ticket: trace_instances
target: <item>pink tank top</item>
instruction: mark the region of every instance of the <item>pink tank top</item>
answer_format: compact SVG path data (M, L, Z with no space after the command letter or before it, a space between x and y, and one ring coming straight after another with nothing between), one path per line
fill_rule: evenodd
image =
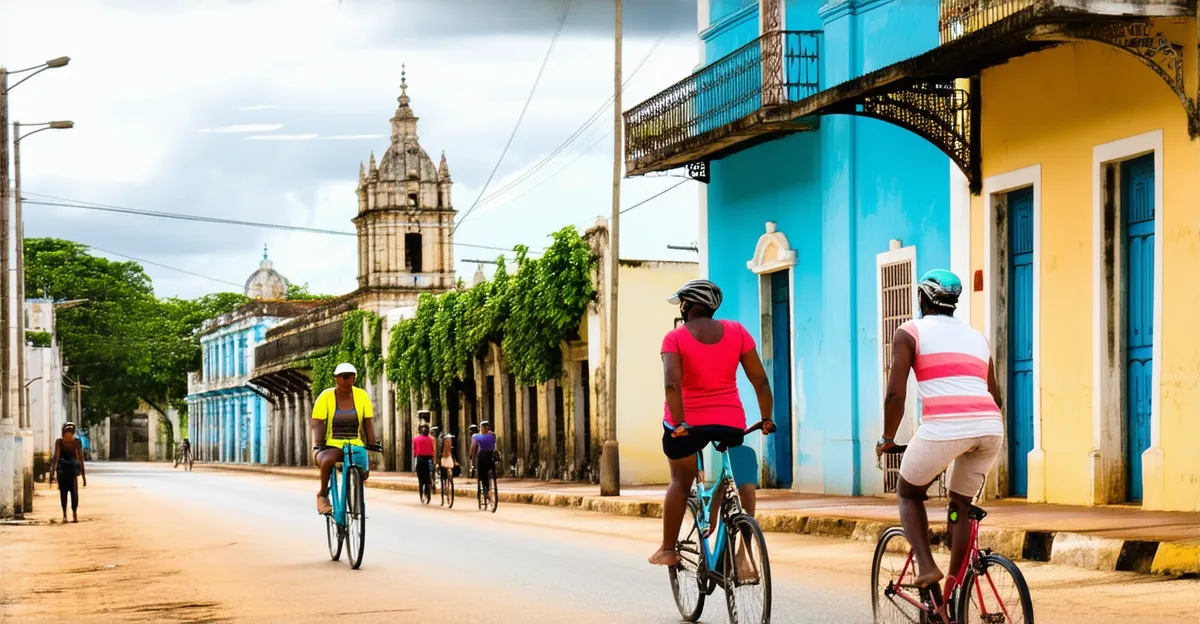
M737 387L736 378L741 356L755 348L755 342L744 327L736 321L721 320L724 332L719 342L709 345L701 343L682 325L668 333L663 340L661 353L679 353L682 361L682 387L685 421L692 426L717 425L746 428L746 416ZM668 405L665 409L664 423L675 425Z

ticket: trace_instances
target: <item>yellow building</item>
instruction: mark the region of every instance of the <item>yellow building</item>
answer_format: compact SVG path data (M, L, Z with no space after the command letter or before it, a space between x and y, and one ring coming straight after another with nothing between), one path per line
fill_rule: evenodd
M971 322L990 338L1006 400L1008 449L994 476L995 492L1041 502L1090 505L1139 501L1147 509L1200 510L1200 379L1200 334L1195 325L1200 303L1195 274L1200 267L1200 141L1198 27L1194 2L1107 2L1118 14L1139 5L1155 17L1134 17L1052 10L1058 2L1029 3L1027 23L1018 14L972 32L974 38L995 30L994 46L1013 41L1014 30L1027 42L1045 46L979 71L980 107L977 129L979 193L969 199Z

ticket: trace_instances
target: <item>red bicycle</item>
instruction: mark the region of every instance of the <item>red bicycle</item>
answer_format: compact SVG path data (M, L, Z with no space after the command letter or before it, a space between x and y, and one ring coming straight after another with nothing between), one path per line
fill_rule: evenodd
M1034 624L1031 594L1023 575L1013 561L988 549L978 549L978 535L980 523L986 516L986 511L972 504L968 513L971 526L969 546L962 565L944 581L944 587L940 591L937 584L922 589L912 584L917 572L911 546L900 527L889 528L881 536L876 547L872 567L871 584L874 618L875 623L906 622L916 624ZM948 622L937 613L943 605L947 606ZM939 561L939 567L948 569L948 562ZM893 451L903 452L902 446Z

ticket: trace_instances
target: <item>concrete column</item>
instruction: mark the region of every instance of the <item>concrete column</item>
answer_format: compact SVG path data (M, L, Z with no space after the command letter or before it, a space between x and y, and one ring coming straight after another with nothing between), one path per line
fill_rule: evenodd
M295 397L294 393L288 392L281 400L283 406L281 428L283 459L283 464L289 466L293 465L294 459L294 440L295 430L292 422L295 411L294 407Z
M12 465L12 484L13 492L12 513L14 518L23 518L25 510L24 465L24 447L27 441L23 434L23 429L15 428L13 438L13 453L3 460Z
M544 384L538 386L538 399L539 403L538 418L538 436L537 445L539 453L539 477L543 479L551 479L555 477L557 467L556 456L556 447L554 435L555 418L553 413L555 408L554 391L556 382L552 380Z
M244 422L247 416L245 410L244 397L235 397L230 400L230 406L231 418L233 426L232 436L233 444L232 461L236 463L244 462L245 454L244 450L247 445L247 441L244 437L243 429Z
M300 393L299 411L297 415L297 430L298 434L300 466L313 466L311 449L314 442L309 424L314 400L306 390Z
M266 429L267 447L265 461L268 465L274 465L276 461L276 451L274 443L276 430L275 421L276 408L275 403L268 402L266 406Z

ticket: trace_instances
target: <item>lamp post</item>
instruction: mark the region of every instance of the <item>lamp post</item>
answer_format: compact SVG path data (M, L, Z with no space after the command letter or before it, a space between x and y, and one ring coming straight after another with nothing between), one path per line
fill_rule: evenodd
M22 135L21 131L22 123L13 122L13 132L15 200L14 220L15 228L16 284L16 298L18 307L16 340L17 346L17 376L18 384L24 384L25 371L26 365L24 307L25 297L25 285L21 183L20 143L25 138L46 130L59 130L73 128L73 121L53 121L36 124L25 124L25 127L38 128ZM30 421L26 403L21 400L18 413L19 427L30 427Z
M20 405L13 378L12 342L13 336L12 313L13 295L10 282L9 234L8 95L11 90L41 72L67 65L70 59L64 55L35 66L13 71L0 66L0 325L3 329L0 333L0 518L10 516L23 516L23 470L16 469L23 463L23 440L16 436L16 424L13 417L13 408ZM26 74L9 87L8 76Z

